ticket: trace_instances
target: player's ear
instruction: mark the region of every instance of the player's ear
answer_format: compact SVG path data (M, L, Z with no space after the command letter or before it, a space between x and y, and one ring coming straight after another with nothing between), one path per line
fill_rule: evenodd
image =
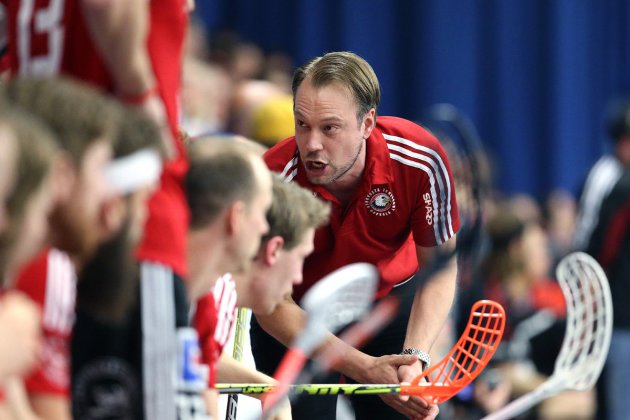
M115 195L110 197L104 201L100 210L101 214L101 227L106 238L110 238L116 234L121 228L127 215L127 205L124 197Z
M239 200L232 203L225 211L225 216L226 232L230 235L238 235L243 228L244 219L245 215L245 203Z
M77 169L68 153L60 152L55 158L52 171L52 186L54 194L54 198L56 202L66 202L71 195L77 180Z
M270 266L274 265L277 261L281 252L282 252L284 244L284 239L280 236L272 236L263 246L263 256L265 264Z

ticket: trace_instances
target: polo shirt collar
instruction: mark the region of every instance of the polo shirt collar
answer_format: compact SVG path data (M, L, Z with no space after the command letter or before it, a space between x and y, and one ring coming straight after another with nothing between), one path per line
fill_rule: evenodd
M393 176L390 156L387 144L380 129L375 127L370 136L366 141L366 164L364 172L364 178L370 185L385 185L393 182Z

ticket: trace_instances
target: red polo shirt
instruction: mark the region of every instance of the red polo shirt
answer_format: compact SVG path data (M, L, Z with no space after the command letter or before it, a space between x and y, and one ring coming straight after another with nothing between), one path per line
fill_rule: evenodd
M332 205L330 223L318 229L315 236L315 251L305 260L303 284L295 288L294 296L297 300L316 282L327 274L345 265L356 262L368 262L377 266L381 275L378 296L384 296L396 285L411 277L418 269L416 246L430 247L444 243L458 231L460 224L450 166L445 152L437 139L418 125L404 119L384 116L377 118L377 125L366 142L366 163L361 183L352 199L344 206L322 186L311 184L308 180L298 153L294 137L288 138L267 151L264 156L269 169L281 173L286 180L296 182Z

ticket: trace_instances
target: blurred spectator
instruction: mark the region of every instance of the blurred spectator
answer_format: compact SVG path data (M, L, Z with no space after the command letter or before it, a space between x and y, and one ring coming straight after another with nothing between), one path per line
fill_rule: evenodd
M542 209L536 199L529 195L524 193L521 193L510 196L507 202L509 206L509 211L519 218L523 223L536 223L540 224L542 221Z
M210 48L207 35L207 29L203 21L193 13L190 16L186 36L184 42L184 49L183 53L184 59L191 58L204 61L209 59L210 53Z
M293 101L291 95L280 95L269 98L253 109L249 124L249 137L268 147L272 146L278 142L294 135L295 131L295 125L293 115Z
M630 410L630 401L625 394L630 386L630 361L627 356L630 351L630 312L627 305L626 298L630 293L630 99L612 102L608 116L608 134L613 143L615 153L601 157L588 174L580 200L580 208L574 244L576 248L584 250L598 260L607 275L611 289L613 301L613 332L610 350L603 373L597 385L598 395L598 419L626 419Z
M275 52L268 54L264 68L264 78L275 84L287 94L291 94L291 85L294 66L292 60L287 54L279 52Z
M248 80L238 84L235 90L232 105L232 110L230 130L235 133L258 141L266 145L271 146L281 140L294 134L293 103L292 97L284 93L274 84L268 81L258 80Z
M545 219L545 226L549 239L550 250L553 261L557 263L560 259L569 253L572 249L572 243L575 230L575 226L577 214L577 203L572 194L565 190L558 189L551 192L546 201L544 209ZM554 262L553 266L557 265Z
M544 380L545 376L551 374L564 334L564 325L562 320L565 316L566 306L563 294L557 282L548 276L552 262L545 232L537 221L539 212L533 200L525 196L519 196L516 202L528 205L519 209L523 212L519 215L514 203L510 200L499 205L496 212L488 221L487 230L491 244L491 250L484 260L481 275L471 293L462 296L462 306L467 307L480 298L492 299L504 305L507 316L507 325L502 344L494 359L496 370L491 378L480 378L475 384L472 396L474 403L467 402L472 418L507 403L506 393L514 397L533 389ZM569 404L561 414L570 419L574 413ZM579 395L583 400L591 402L589 406L592 412L592 399ZM466 320L460 319L460 330Z
M227 72L223 68L192 57L184 59L183 70L183 79L181 95L182 115L182 128L191 136L196 136L201 134L226 131L230 115L230 109L232 97L232 80Z

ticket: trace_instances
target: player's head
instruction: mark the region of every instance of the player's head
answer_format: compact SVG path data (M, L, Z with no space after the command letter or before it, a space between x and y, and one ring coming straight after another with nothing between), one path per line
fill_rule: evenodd
M55 169L64 181L58 183L55 193L57 202L51 216L51 241L52 245L70 253L78 260L84 260L92 253L104 235L102 226L101 209L103 201L113 193L105 178L105 169L111 158L111 143L122 115L119 105L86 86L65 79L13 79L6 87L8 101L24 109L38 117L51 128L67 158L62 160Z
M608 133L610 137L614 142L615 152L618 158L625 167L630 167L630 99L620 99L611 103L608 110Z
M522 272L524 268L523 253L523 239L526 226L525 222L518 216L511 206L502 202L488 222L487 229L491 244L491 249L484 262L485 275L489 278L493 278L502 281Z
M376 112L380 99L380 89L378 80L372 68L364 59L350 52L334 52L314 59L295 71L292 87L293 91L296 143L309 180L316 184L326 185L338 181L342 182L346 179L351 179L361 173L365 158L365 143L376 123Z
M13 187L7 197L6 206L10 222L8 227L0 236L0 274L10 280L17 269L35 255L44 244L48 231L48 217L53 206L52 181L52 167L58 150L50 130L36 119L22 111L4 108L0 120L0 141L6 141L6 138L12 138L17 147L16 168L14 176Z
M229 256L225 270L236 274L247 270L259 247L261 237L269 228L264 214L271 205L272 197L271 176L260 155L240 141L230 138L205 138L195 140L190 147L190 166L186 181L187 198L191 213L190 231L213 230L226 245L226 252Z
M113 144L114 159L106 168L106 177L117 194L105 201L103 215L108 232L108 238L100 244L94 255L84 266L79 277L77 300L77 306L94 316L109 321L120 321L124 319L135 295L135 282L137 275L134 250L142 236L147 214L147 200L158 184L165 152L160 139L161 135L159 127L143 112L128 109Z
M269 224L269 232L263 236L260 249L249 274L237 279L237 287L239 299L239 306L249 306L256 314L267 314L272 312L285 296L291 295L293 286L301 283L303 264L306 257L313 251L315 229L328 222L330 209L328 205L314 196L311 192L294 183L285 182L279 175L273 174L273 203L267 214L267 220Z

